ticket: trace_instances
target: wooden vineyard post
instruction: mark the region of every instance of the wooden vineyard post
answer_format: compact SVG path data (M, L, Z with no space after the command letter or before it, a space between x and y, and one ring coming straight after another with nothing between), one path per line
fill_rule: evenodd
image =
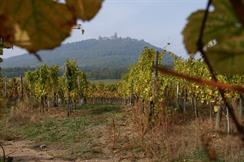
M212 118L213 114L212 115L213 109L213 104L210 100L209 105L209 117L211 122L212 122Z
M229 111L225 106L226 112L226 126L227 124L226 128L227 126L226 130L229 135L230 133L230 122Z
M187 102L186 104L187 100L187 89L184 88L184 91L183 96L184 94L183 99L183 113L186 113L186 106Z
M78 91L79 93L78 94L79 98L78 96L79 100L78 102L80 106L81 103L81 99L80 90L80 77L79 74L77 78ZM76 106L75 104L75 108L76 110Z
M196 120L199 116L199 114L197 104L197 99L194 95L193 100L193 104L195 116Z
M179 84L177 81L176 90L176 105L178 110L180 110L180 103L179 90Z
M23 76L21 74L20 79L21 83L20 81L21 86L20 84L21 88L20 86L21 90L21 99L23 99L24 95L23 81Z
M4 80L4 97L7 97L7 82L5 77Z
M215 128L216 130L220 130L220 126L222 114L222 107L220 104L217 109L216 116L216 121Z
M244 96L241 94L240 93L239 104L240 118L242 121L243 113L244 113L243 106L243 102Z

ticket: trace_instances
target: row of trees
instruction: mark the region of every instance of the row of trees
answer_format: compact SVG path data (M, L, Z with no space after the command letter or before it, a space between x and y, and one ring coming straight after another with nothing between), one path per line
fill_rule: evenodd
M194 83L189 82L172 76L164 76L155 74L155 71L153 67L155 64L155 59L156 51L152 49L145 48L138 60L138 62L132 66L122 82L121 83L119 89L120 93L125 97L131 97L137 100L139 100L149 105L149 120L153 119L153 114L156 115L159 108L162 103L166 104L166 107L170 107L175 108L180 111L186 113L187 111L194 110L195 117L199 117L199 111L203 110L199 108L205 108L209 106L210 117L212 117L214 111L220 118L223 111L228 115L228 112L226 108L222 106L223 104L221 98L217 89L211 89L205 86L200 86ZM211 78L209 73L207 67L201 59L197 60L191 59L186 60L178 58L171 54L171 57L174 58L174 70L186 74L190 76L198 77L203 79L210 80ZM218 79L222 82L228 83L232 84L243 85L244 81L244 75L217 75ZM233 103L239 102L240 112L240 117L243 113L243 95L238 93L229 91L225 96ZM165 52L161 52L157 61L157 64L160 64L161 60L164 58ZM217 127L219 127L219 122L216 123ZM171 108L166 111L172 110ZM190 106L193 109L189 109Z
M109 67L103 67L105 68L97 67L79 67L80 70L86 73L87 78L93 80L112 79L121 79L122 75L127 72L128 69L124 67L124 68L113 66ZM28 71L33 71L37 68L31 67L15 67L11 68L2 68L1 71L2 75L9 78L18 77L21 75L25 75L23 74ZM59 75L62 75L64 72L62 68L59 72Z

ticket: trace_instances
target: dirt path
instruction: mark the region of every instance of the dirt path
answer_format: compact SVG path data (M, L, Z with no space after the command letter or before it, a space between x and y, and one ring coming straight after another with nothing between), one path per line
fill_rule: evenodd
M50 155L50 153L46 147L45 149L45 145L43 145L43 149L41 149L40 145L35 145L34 142L27 140L22 140L20 141L9 141L4 143L4 145L5 151L7 156L13 157L14 162L55 162L66 162L66 161L61 159L57 159Z
M49 147L41 149L41 145L38 145L33 142L34 141L25 140L21 140L17 141L12 141L4 142L4 148L7 156L9 157L13 157L13 162L115 162L119 161L128 162L131 160L122 160L113 158L111 159L95 159L83 160L79 159L73 160L65 160L61 158L57 158L51 155L58 153L56 152L62 152L62 150L54 150L47 148Z

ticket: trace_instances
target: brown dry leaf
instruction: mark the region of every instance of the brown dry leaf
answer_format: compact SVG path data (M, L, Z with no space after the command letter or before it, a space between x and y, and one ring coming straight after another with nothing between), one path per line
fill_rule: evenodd
M71 8L70 9L74 11L76 17L79 18L84 21L91 20L97 13L100 9L102 5L103 0L66 0L67 5Z
M14 40L14 27L12 26L13 22L14 21L11 21L9 17L0 13L0 37L2 40L2 45L4 41L4 40L8 40L8 42L13 42ZM1 11L1 7L0 9Z

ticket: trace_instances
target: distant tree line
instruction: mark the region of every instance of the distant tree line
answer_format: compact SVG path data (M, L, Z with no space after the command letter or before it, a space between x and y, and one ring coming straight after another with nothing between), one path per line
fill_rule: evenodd
M37 69L33 67L15 67L13 68L4 68L1 70L1 74L3 77L12 78L14 77L23 76L25 72L29 71L33 71Z
M120 67L122 68L105 67L102 68L98 67L85 67L83 68L79 68L82 70L86 73L88 79L94 80L111 79L121 79L124 74L127 73L128 69L126 68Z
M87 78L93 80L112 79L121 79L123 75L127 72L128 69L126 68L121 67L117 68L111 67L79 67L79 69L85 72L87 76ZM3 68L2 71L2 76L4 77L11 78L16 77L23 76L25 72L29 71L33 71L37 69L36 67L16 67L14 68ZM64 70L59 70L58 74L59 76L63 75Z

